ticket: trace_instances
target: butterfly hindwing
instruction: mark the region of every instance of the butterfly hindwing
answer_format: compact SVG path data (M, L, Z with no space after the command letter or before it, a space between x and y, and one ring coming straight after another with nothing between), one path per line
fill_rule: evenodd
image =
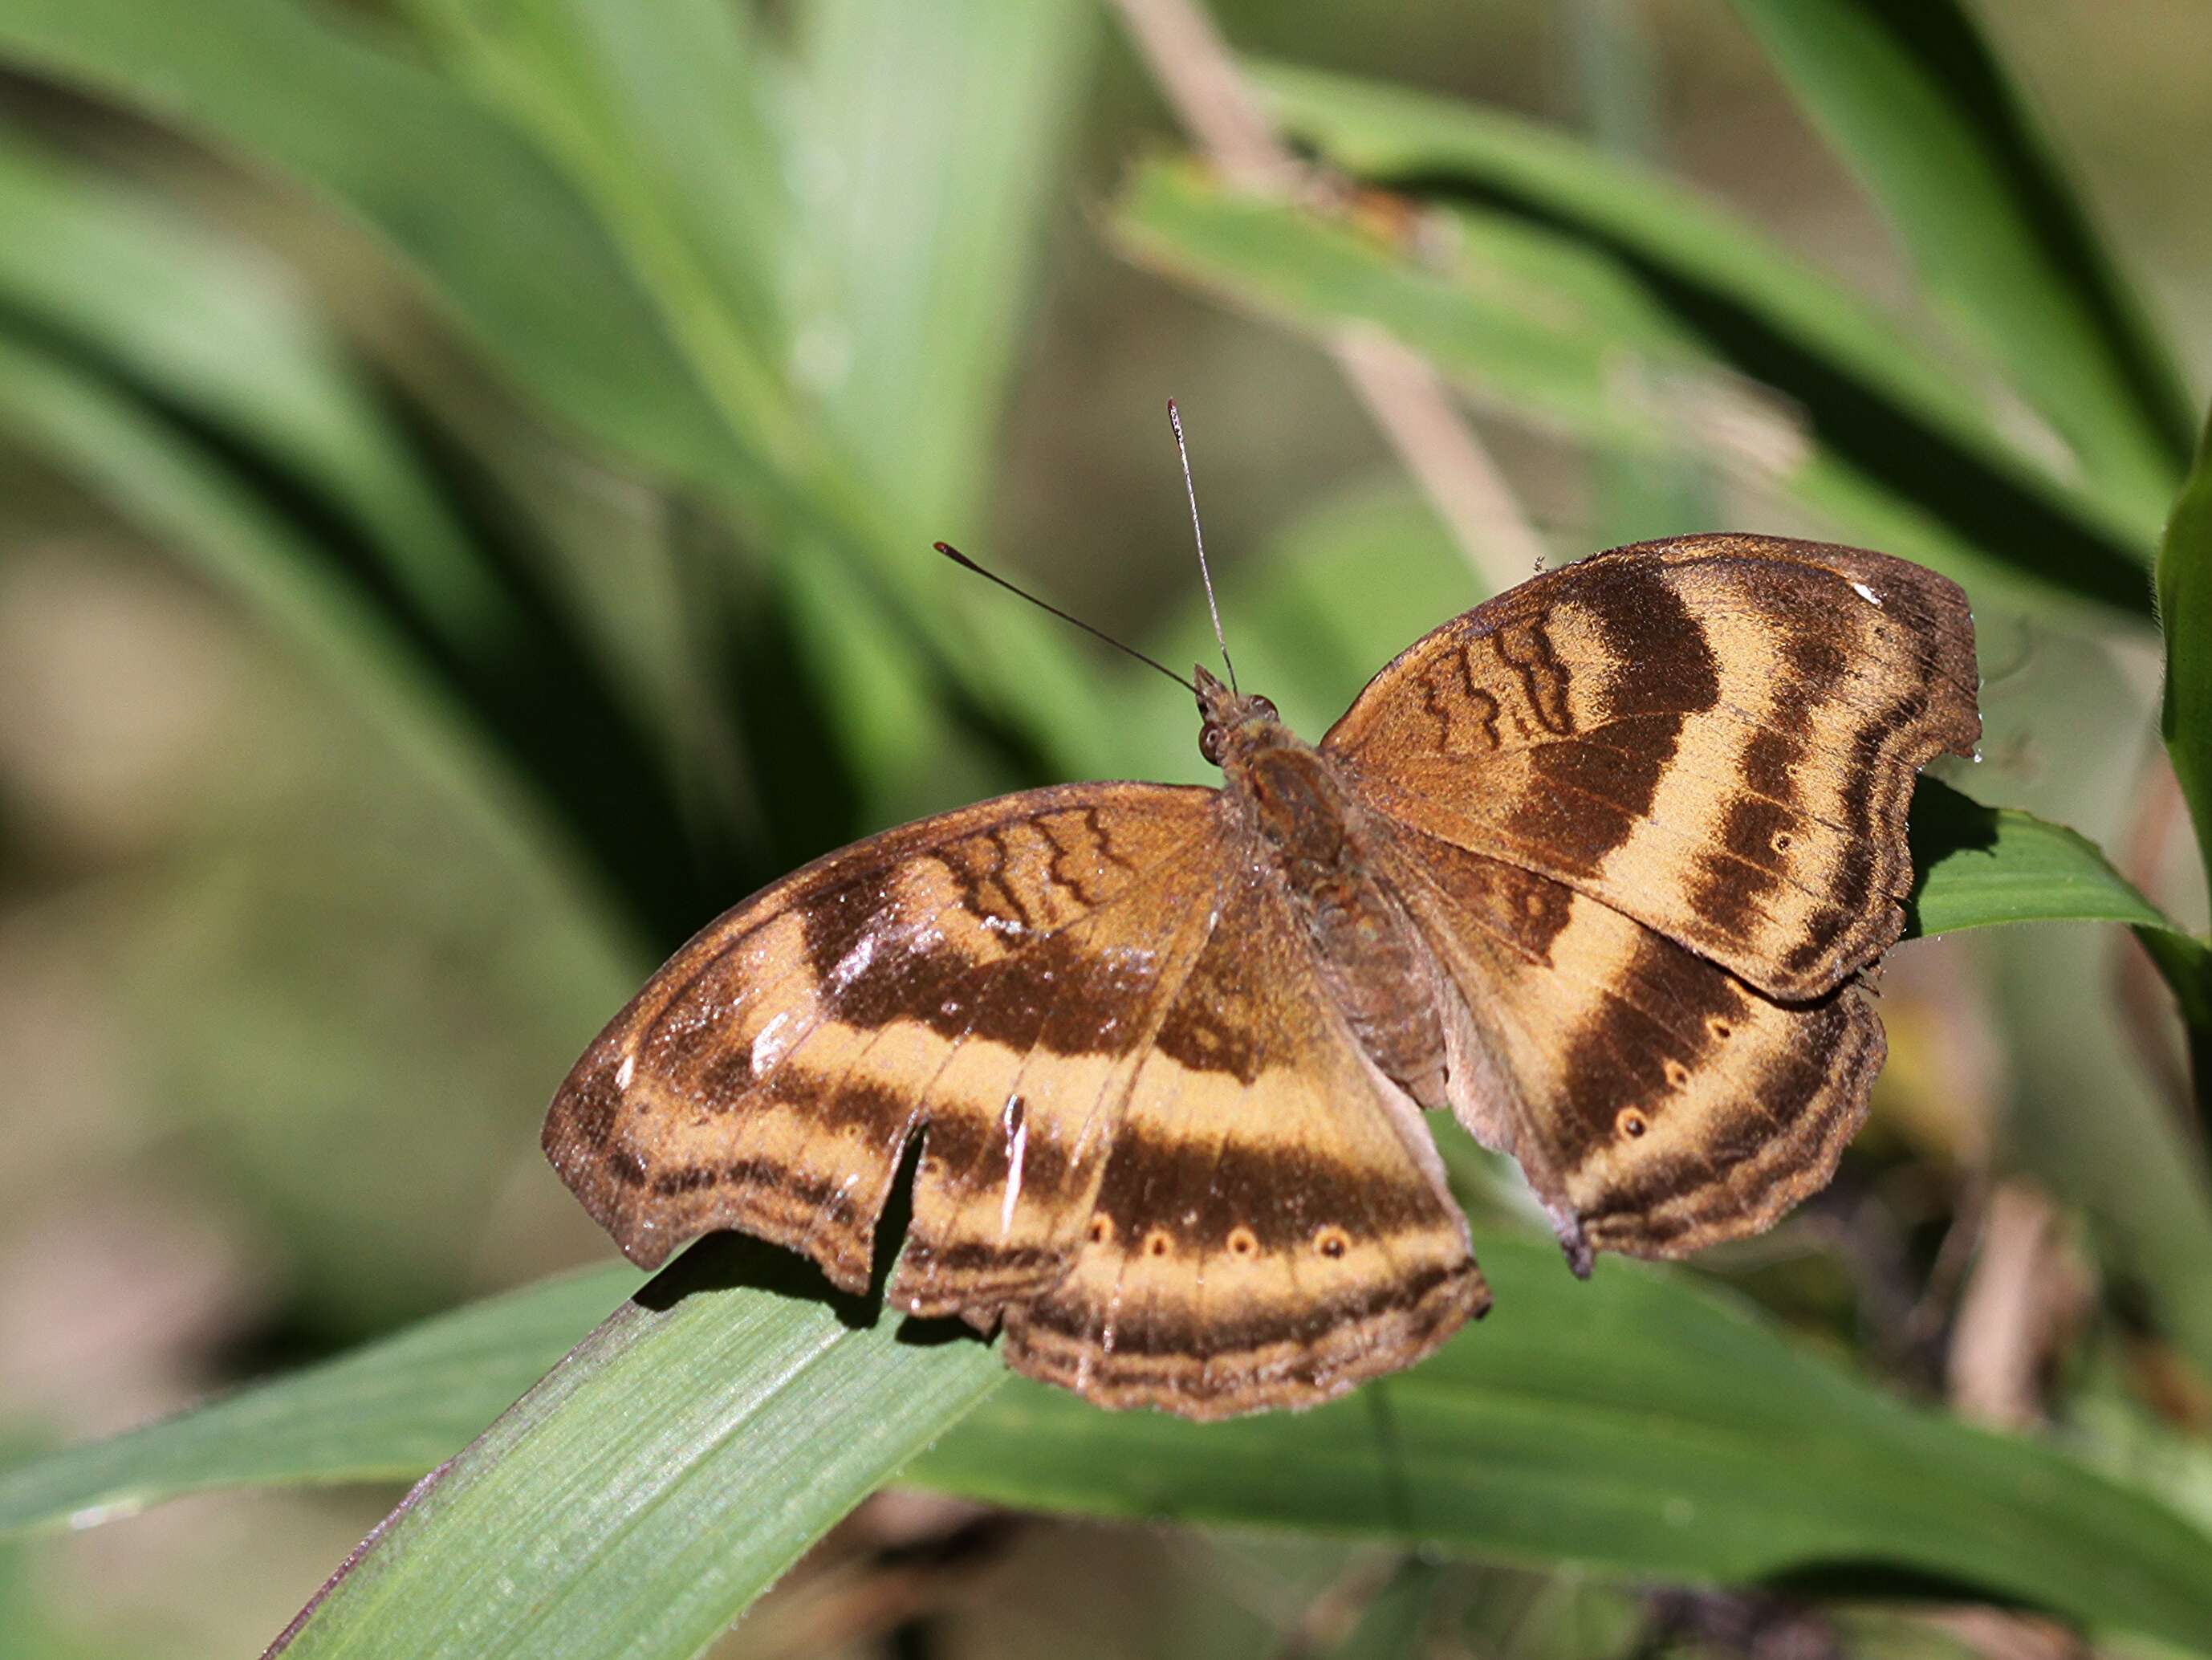
M1515 1155L1580 1269L1594 1249L1669 1257L1759 1231L1830 1179L1842 1150L1864 1119L1870 1085L1885 1054L1881 1028L1865 992L1850 982L1808 1001L1785 1005L1622 913L1547 878L1410 832L1392 830L1377 851L1382 868L1407 901L1462 1001L1451 1068L1455 1110L1480 1140Z
M1972 621L1957 586L1911 562L1852 549L1749 536L1706 536L1614 550L1538 577L1427 635L1378 674L1323 741L1374 807L1438 839L1539 872L1625 912L1778 997L1802 1000L1829 991L1898 938L1911 872L1905 819L1917 769L1940 751L1971 753L1979 734Z
M1413 1104L1370 1066L1325 995L1290 910L1274 887L1244 869L1233 871L1207 939L1139 1066L1080 1252L1066 1280L1007 1312L1007 1359L1017 1368L1114 1406L1156 1405L1201 1419L1317 1402L1421 1357L1488 1304L1462 1214L1447 1191L1436 1148Z
M649 1268L700 1232L734 1227L807 1253L841 1288L866 1288L875 1225L908 1140L924 1138L913 1221L894 1298L906 1306L988 1320L1008 1298L1058 1276L1075 1247L1153 1011L1179 977L1176 955L1219 864L1214 791L1106 783L1034 791L902 827L827 856L733 909L674 957L584 1055L554 1101L544 1139L555 1166L632 1260Z

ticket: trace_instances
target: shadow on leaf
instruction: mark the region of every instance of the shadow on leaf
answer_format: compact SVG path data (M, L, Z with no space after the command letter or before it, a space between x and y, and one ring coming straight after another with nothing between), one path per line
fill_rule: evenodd
M632 1297L633 1304L655 1314L671 1313L689 1296L744 1289L822 1304L849 1331L873 1329L886 1309L885 1292L911 1218L913 1185L922 1141L917 1136L906 1149L876 1231L870 1287L866 1294L848 1293L830 1282L817 1264L801 1254L738 1232L720 1232L700 1238ZM936 1347L960 1341L988 1341L958 1318L926 1318L902 1316L894 1335L896 1342L916 1347Z
M1998 840L1998 810L1977 802L1936 778L1923 775L1917 782L1911 811L1909 840L1914 874L1912 888L1903 902L1906 915L1906 938L1921 935L1920 898L1932 869L1945 860L1964 853L1993 853Z

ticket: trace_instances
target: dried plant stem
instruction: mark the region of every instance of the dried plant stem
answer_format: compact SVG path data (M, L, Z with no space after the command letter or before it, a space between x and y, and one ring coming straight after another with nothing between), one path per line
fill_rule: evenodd
M2123 939L2115 960L2114 988L2122 1024L2147 1073L2184 1122L2201 1132L2196 1092L2203 1081L2192 1079L2191 1057L2177 1043L2171 991L2139 939ZM2122 841L2119 863L2122 873L2146 895L2158 892L2160 868L2175 831L2185 820L2185 807L2177 779L2161 747L2153 746L2134 813Z
M1545 549L1509 486L1432 366L1382 329L1346 329L1330 343L1330 351L1386 438L1424 490L1477 577L1495 591L1516 585L1541 564ZM1260 193L1289 196L1300 182L1304 171L1244 80L1218 31L1198 0L1114 0L1139 56L1183 127L1233 186Z
M2042 1394L2048 1367L2088 1300L2089 1286L2066 1250L2062 1214L2048 1196L2023 1179L1999 1183L1984 1209L1978 1256L1956 1315L1947 1370L1948 1395L1961 1414L2004 1427L2020 1429L2042 1420Z

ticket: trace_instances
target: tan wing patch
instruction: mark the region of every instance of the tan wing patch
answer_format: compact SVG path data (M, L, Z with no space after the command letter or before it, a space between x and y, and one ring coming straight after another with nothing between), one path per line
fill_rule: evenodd
M1413 1104L1365 1061L1322 992L1278 895L1240 879L1141 1062L1079 1253L1066 1279L1006 1312L1008 1364L1111 1407L1153 1405L1199 1419L1313 1403L1419 1359L1488 1304L1461 1213L1446 1192L1434 1146Z
M1378 675L1324 741L1373 806L1434 837L1546 874L1649 924L1779 998L1804 999L1831 990L1899 936L1911 872L1905 822L1916 771L1941 750L1971 753L1979 734L1971 617L1955 585L1910 562L1860 550L1752 537L1705 537L1617 550L1540 576L1429 635Z
M992 1323L1006 1299L1060 1275L1087 1220L1133 1067L1192 951L1219 860L1213 792L1134 784L1036 791L902 828L829 856L735 909L678 953L586 1053L554 1101L544 1138L554 1165L631 1259L650 1268L698 1233L735 1227L809 1254L842 1289L866 1289L875 1229L907 1142L925 1136L908 1248L891 1294L905 1306Z
M1548 1209L1579 1272L1595 1249L1670 1257L1762 1230L1830 1179L1842 1150L1863 1120L1872 1080L1885 1055L1881 1028L1868 997L1854 984L1798 1004L1780 1003L1636 921L1547 878L1421 836L1391 836L1384 864L1462 994L1466 1015L1453 1047L1454 1109L1480 1140L1514 1155Z

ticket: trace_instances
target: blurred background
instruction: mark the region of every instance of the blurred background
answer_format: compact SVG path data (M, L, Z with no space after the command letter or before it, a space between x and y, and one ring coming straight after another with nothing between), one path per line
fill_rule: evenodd
M1723 0L1413 0L1385 9L1221 0L1212 14L1239 52L1516 115L1688 185L1846 297L1983 422L2020 474L2075 489L2057 532L1964 472L1958 512L1802 487L1833 440L1881 478L1881 410L1801 421L1749 358L1692 365L1666 321L1520 228L1351 194L1312 210L1347 247L1275 248L1268 227L1209 210L1185 136L1118 9L1064 0L690 0L662 9L411 0L209 0L204 4L0 4L0 1435L21 1448L93 1437L611 1250L537 1152L544 1101L580 1047L675 942L763 880L859 833L1000 789L1073 776L1201 777L1188 698L934 559L942 537L1173 663L1206 649L1164 398L1178 397L1239 670L1312 738L1395 648L1531 568L1642 536L1729 526L1875 541L1967 580L1982 631L1987 745L1951 781L2080 828L2185 923L2204 923L2192 852L2155 743L2158 660L2142 574L2178 466L2171 438L2106 449L1981 337L1834 147L1772 46ZM1869 1128L1834 1189L1773 1235L1700 1263L1899 1389L2014 1423L2061 1414L2118 1465L2154 1457L2197 1512L2212 1517L2212 1225L2163 994L2117 931L2080 927L1914 943L1893 958L1882 1005L1893 1051ZM1376 1651L1491 1656L2069 1653L2049 1633L1723 1597L1324 1546L999 1517L893 1494L857 1514L717 1654L1221 1655ZM2202 9L2183 0L1972 6L2172 362L2182 422L2212 376L2212 228L2201 185L2212 125ZM0 1558L0 1650L169 1660L257 1650L392 1501L392 1493L202 1499ZM1492 318L1435 335L1519 520L1455 538L1327 347L1340 320L1407 302L1328 263L1373 249L1433 276L1473 246L1504 273ZM1608 437L1651 390L1683 443ZM1580 388L1551 339L1595 340Z

